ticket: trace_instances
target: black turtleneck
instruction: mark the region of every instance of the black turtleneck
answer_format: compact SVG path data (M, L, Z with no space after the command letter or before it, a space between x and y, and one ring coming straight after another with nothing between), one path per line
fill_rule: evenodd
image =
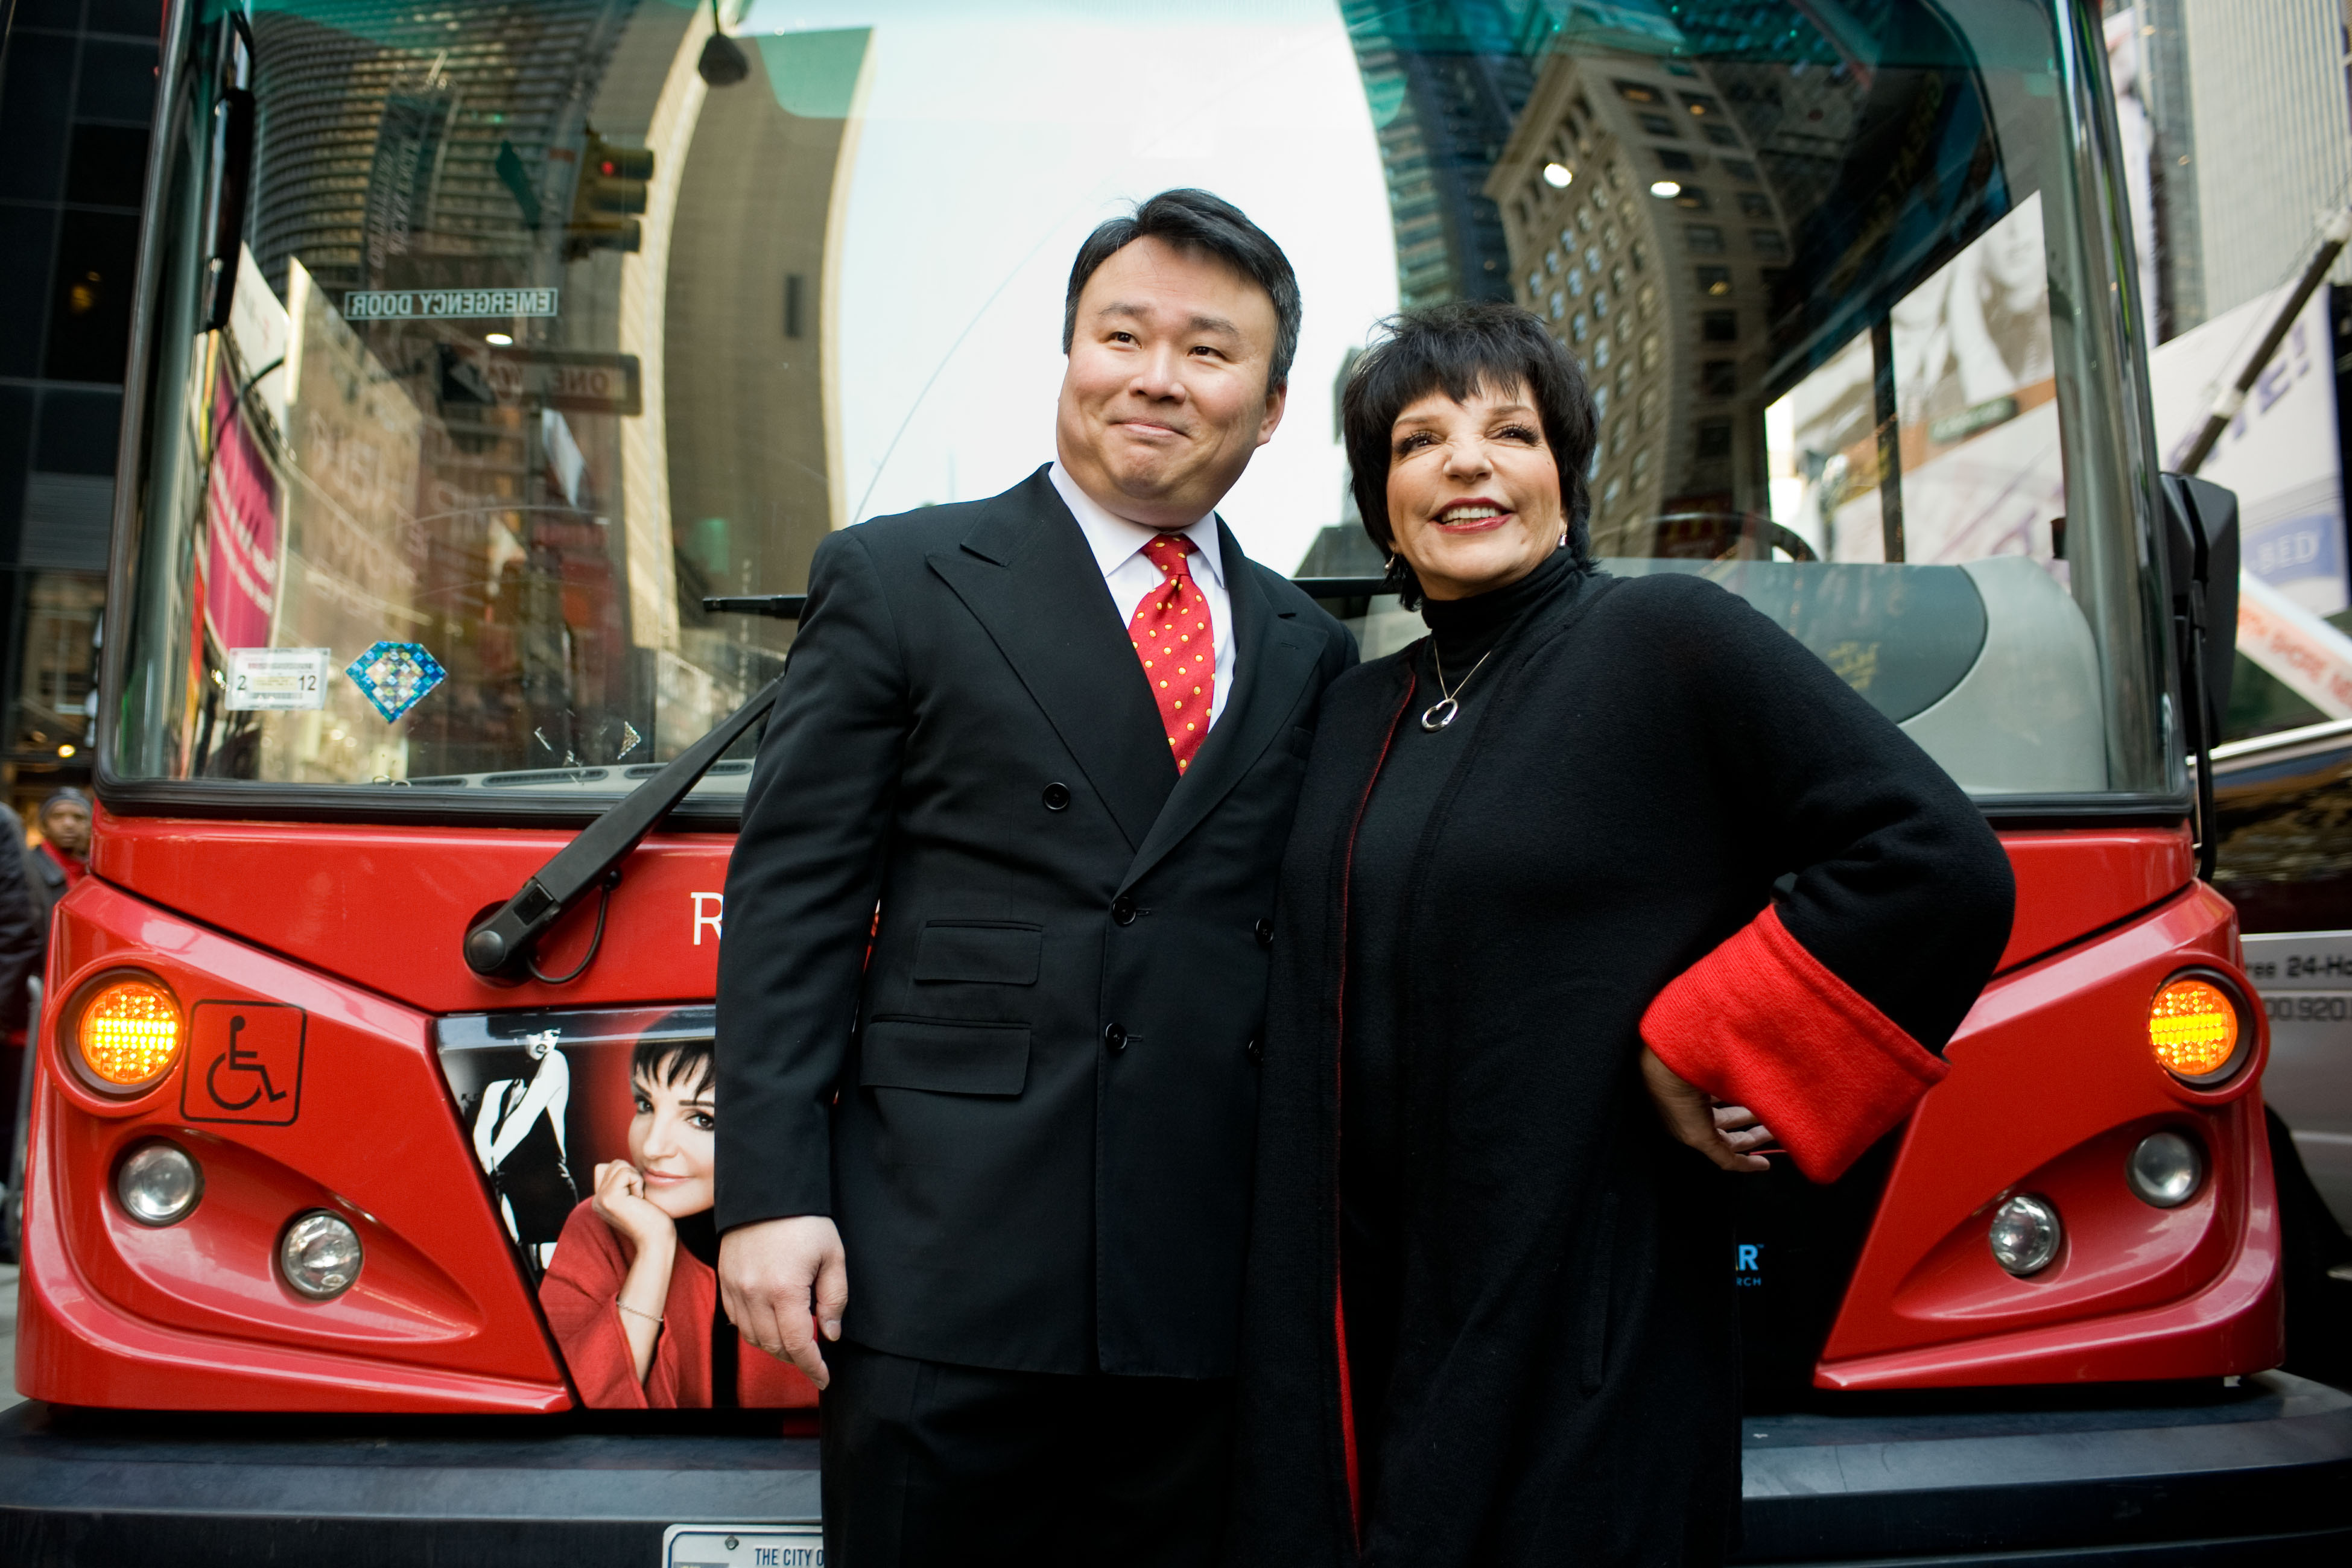
M1411 655L1416 686L1377 775L1355 839L1348 885L1341 1086L1342 1264L1351 1389L1366 1486L1372 1486L1385 1388L1396 1348L1401 1260L1399 1245L1405 1084L1412 1042L1401 1029L1402 979L1412 956L1402 950L1410 875L1420 837L1453 766L1471 742L1511 635L1536 607L1575 588L1584 571L1570 550L1559 549L1518 581L1462 601L1424 601L1421 612L1432 633ZM1440 698L1441 689L1453 690L1461 707L1451 725L1425 730L1420 716Z

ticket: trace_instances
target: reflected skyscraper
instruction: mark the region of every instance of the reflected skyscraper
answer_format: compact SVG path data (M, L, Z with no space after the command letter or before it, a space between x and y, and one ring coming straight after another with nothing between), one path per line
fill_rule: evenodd
M1388 187L1396 246L1400 303L1407 308L1459 298L1508 298L1508 252L1499 216L1485 191L1486 175L1501 153L1532 85L1534 72L1527 54L1528 28L1546 37L1544 5L1511 0L1454 0L1449 4L1342 0L1341 7L1370 106Z

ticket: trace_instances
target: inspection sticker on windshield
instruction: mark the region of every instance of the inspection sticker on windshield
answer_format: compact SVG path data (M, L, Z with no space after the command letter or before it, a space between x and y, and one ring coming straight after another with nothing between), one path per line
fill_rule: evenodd
M314 710L323 707L332 656L328 648L243 648L229 650L226 684L226 706L231 710Z
M661 1568L823 1568L824 1558L822 1527L816 1524L752 1525L673 1524L665 1532Z

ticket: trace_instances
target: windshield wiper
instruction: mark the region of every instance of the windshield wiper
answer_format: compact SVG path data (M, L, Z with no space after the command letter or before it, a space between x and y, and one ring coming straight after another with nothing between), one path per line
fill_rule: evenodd
M467 932L462 953L469 969L486 977L520 981L526 975L548 984L566 984L583 972L599 949L611 892L619 880L618 866L737 741L769 713L783 679L780 675L727 719L605 811L530 877L514 895ZM534 960L535 945L572 907L599 887L604 894L588 951L571 973L553 977L538 973ZM707 597L700 601L707 612L751 614L798 621L807 602L805 594L790 595ZM1361 600L1395 591L1380 577L1295 578L1294 584L1313 598L1329 601Z
M607 904L622 861L650 833L721 756L772 708L782 684L781 674L737 711L605 811L546 862L511 898L468 931L463 942L463 956L469 969L483 977L520 980L525 974L549 984L564 984L584 971L601 942L604 908L600 904L596 934L579 967L564 977L539 975L533 961L536 942L573 905L601 885Z

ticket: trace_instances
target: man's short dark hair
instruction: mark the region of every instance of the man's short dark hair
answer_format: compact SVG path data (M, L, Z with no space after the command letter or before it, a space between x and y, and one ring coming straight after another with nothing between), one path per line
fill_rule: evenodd
M1132 217L1108 220L1092 232L1076 255L1067 286L1063 348L1067 355L1074 342L1079 298L1086 284L1108 256L1139 238L1155 238L1180 250L1205 253L1234 267L1264 289L1276 308L1276 329L1269 377L1269 391L1286 386L1298 343L1302 314L1301 296L1295 272L1281 248L1232 204L1203 190L1179 188L1163 192L1140 204Z
M1409 310L1381 324L1381 339L1356 361L1340 396L1341 422L1355 497L1366 531L1384 554L1394 549L1386 501L1395 419L1410 405L1435 391L1464 402L1478 391L1501 392L1524 384L1557 463L1570 548L1580 562L1590 562L1589 496L1586 481L1598 434L1592 402L1580 366L1533 313L1513 303L1464 302Z

